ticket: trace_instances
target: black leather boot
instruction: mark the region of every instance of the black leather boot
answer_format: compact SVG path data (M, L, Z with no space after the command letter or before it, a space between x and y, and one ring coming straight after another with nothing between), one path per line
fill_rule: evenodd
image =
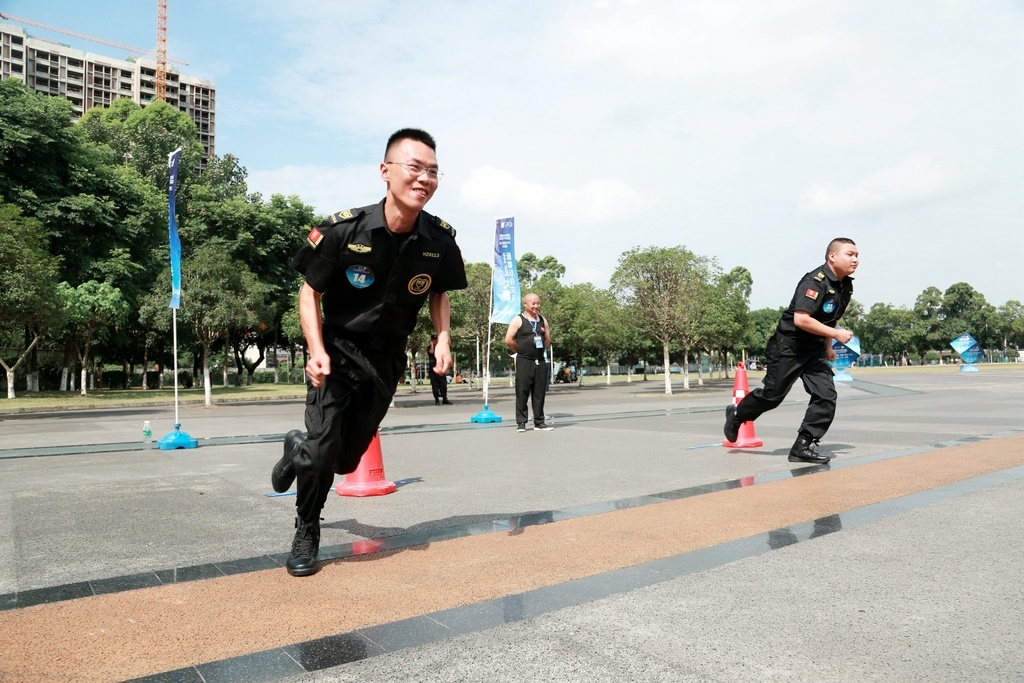
M830 461L830 456L819 453L817 449L817 441L806 435L800 434L792 447L788 457L789 462L805 462L817 464L824 464Z
M274 492L283 493L289 489L296 476L294 460L300 446L306 439L306 434L300 430L295 429L288 432L285 437L284 442L283 456L275 465L272 471L271 481Z
M320 536L319 519L312 522L304 522L296 518L296 533L294 538L290 557L287 563L287 572L293 576L308 576L316 573L320 568L317 558L319 550Z

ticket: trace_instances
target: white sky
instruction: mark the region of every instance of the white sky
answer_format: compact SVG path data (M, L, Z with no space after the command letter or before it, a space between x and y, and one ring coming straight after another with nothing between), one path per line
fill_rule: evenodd
M428 209L456 227L464 255L471 262L491 259L495 216L515 215L517 251L556 256L567 268L566 283L589 281L605 287L620 254L633 246L681 246L717 259L725 271L742 264L754 274L753 307L786 306L800 275L822 263L824 247L832 236L851 236L862 251L855 297L868 307L877 302L909 306L924 288L968 281L996 306L1024 296L1016 265L1024 217L1024 4L1018 0L861 0L857 2L681 0L434 2L342 0L170 0L168 53L190 60L183 72L213 80L217 88L217 154L235 154L248 169L250 190L295 194L325 213L379 201L385 191L376 171L387 135L404 125L425 128L437 138L444 179ZM0 10L112 40L152 48L155 42L155 5L128 0L0 0ZM119 51L30 28L29 33L114 57Z

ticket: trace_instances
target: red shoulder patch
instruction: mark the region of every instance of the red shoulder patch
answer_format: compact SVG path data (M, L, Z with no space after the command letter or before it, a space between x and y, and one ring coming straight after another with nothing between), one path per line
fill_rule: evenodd
M311 247L315 249L323 239L323 235L317 227L313 227L307 237L307 240Z
M818 298L819 292L811 288L807 288L805 291L805 296L810 299L815 300Z

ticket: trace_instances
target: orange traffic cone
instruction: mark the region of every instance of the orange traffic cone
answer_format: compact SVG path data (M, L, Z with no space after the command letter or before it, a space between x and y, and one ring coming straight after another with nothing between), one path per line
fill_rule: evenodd
M397 490L396 484L385 479L379 435L378 431L374 436L367 450L363 455L356 470L346 475L345 480L335 486L335 491L338 495L359 497L389 494Z
M736 442L723 440L723 446L731 448L755 448L763 446L763 441L756 437L753 421L741 422ZM738 405L749 392L746 369L743 364L739 363L736 370L733 395L733 405Z

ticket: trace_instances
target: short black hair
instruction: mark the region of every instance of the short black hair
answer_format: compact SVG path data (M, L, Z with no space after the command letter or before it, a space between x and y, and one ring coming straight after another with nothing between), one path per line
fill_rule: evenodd
M389 138L385 150L385 158L393 145L405 139L412 139L420 142L426 145L436 152L436 143L433 137L428 133L420 129L412 128L404 128L394 132Z
M849 244L855 246L857 245L852 239L843 237L839 237L832 239L827 248L825 256L827 263L829 254L838 251L841 244Z

